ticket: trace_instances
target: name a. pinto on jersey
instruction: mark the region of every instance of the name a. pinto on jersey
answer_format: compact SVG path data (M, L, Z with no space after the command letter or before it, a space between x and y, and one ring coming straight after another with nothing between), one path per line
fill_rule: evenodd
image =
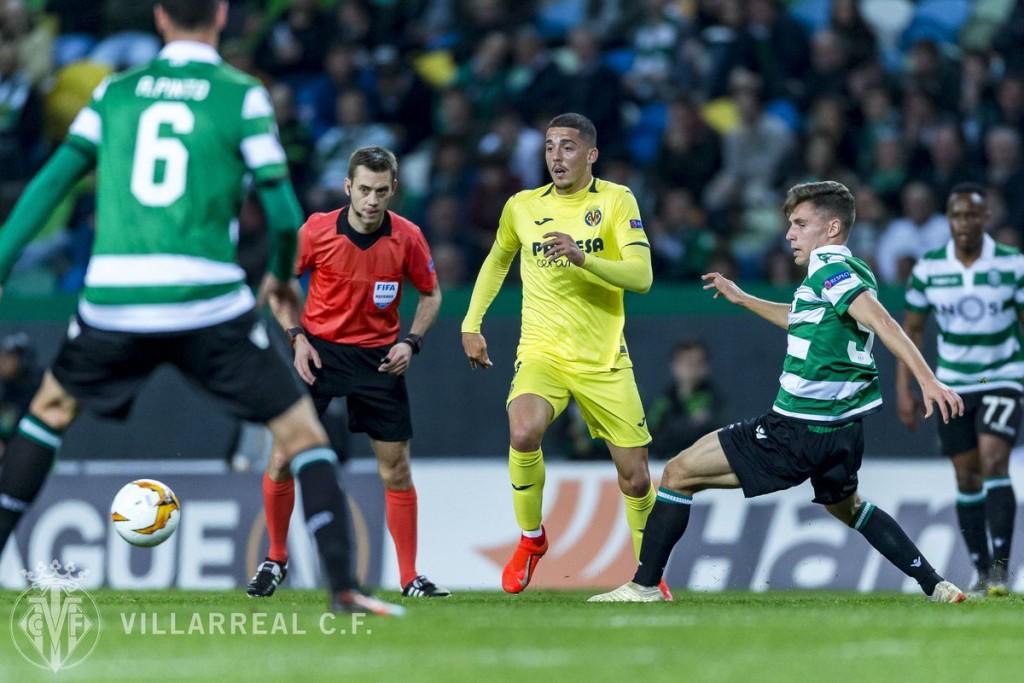
M379 281L374 284L373 300L376 307L382 309L387 308L396 299L399 289L399 282Z
M210 82L204 79L159 77L147 76L140 78L136 86L135 93L137 97L183 100L202 101L208 97L210 90Z

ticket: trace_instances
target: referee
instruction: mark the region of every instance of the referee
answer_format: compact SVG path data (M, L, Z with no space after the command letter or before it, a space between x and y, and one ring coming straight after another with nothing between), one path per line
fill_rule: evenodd
M393 152L381 147L365 147L351 155L344 189L352 203L336 211L313 214L300 229L297 274L312 273L300 323L295 309L275 305L275 315L287 332L294 350L294 367L309 387L320 417L334 397L348 397L349 430L369 435L385 490L387 524L395 546L404 597L446 597L449 591L434 584L416 570L417 522L417 495L411 478L409 441L412 436L409 402L404 375L439 312L441 296L429 247L418 226L388 209L397 188L397 161ZM294 503L294 485L288 466L273 453L262 486L271 549L246 590L252 596L269 597L287 574L287 528ZM409 335L399 341L399 305L406 278L418 290L419 300Z

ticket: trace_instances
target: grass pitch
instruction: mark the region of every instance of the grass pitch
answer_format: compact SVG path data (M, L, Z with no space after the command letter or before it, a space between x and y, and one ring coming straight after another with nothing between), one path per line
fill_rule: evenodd
M367 619L360 624L347 616L325 617L323 593L283 590L271 600L252 601L239 592L129 592L99 590L90 592L99 609L102 628L97 646L81 664L54 674L31 666L17 653L9 632L16 592L0 591L0 682L88 682L149 681L228 682L295 681L653 681L947 681L1020 680L1024 675L1024 598L974 600L959 606L933 605L920 596L797 592L745 593L686 593L679 590L672 604L618 605L584 603L589 593L536 591L513 597L498 593L462 592L444 601L405 600L409 612L404 619ZM223 633L207 632L219 619L213 614L224 614Z

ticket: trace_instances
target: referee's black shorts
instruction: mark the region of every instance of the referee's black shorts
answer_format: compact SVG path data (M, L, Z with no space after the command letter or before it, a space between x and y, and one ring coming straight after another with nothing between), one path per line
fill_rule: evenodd
M406 441L413 438L409 400L404 376L391 375L377 370L392 346L367 348L333 343L307 334L310 343L320 356L322 368L311 367L316 379L310 390L318 413L321 417L334 397L346 397L350 431L365 433L376 441L395 442Z

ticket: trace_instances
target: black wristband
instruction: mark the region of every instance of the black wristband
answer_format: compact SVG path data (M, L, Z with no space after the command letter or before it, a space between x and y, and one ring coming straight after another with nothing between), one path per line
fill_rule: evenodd
M305 330L300 326L296 326L286 330L286 334L288 335L289 341L293 346L297 335L305 335Z
M410 346L414 355L419 353L423 345L423 337L420 335L409 333L402 341Z

